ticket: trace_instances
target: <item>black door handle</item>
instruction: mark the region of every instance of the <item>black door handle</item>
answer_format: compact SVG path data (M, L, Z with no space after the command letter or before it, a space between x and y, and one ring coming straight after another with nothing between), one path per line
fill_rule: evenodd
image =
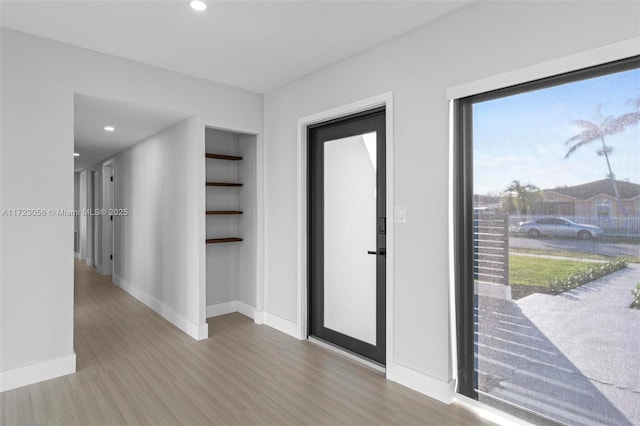
M376 255L377 253L377 251L367 251L368 254L372 255Z
M386 253L384 249L380 249L380 251L379 252L375 251L367 251L367 253L371 255L375 255L379 254L381 255L385 255Z

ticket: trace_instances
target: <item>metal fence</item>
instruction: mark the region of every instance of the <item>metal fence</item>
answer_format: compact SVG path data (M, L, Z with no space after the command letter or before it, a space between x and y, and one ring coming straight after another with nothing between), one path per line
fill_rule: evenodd
M581 224L595 225L601 227L604 231L605 235L635 237L640 237L640 217L608 217L588 216L584 217L578 216L562 216L568 219ZM519 223L542 218L550 216L517 216L513 215L508 217L510 233L517 232Z
M474 214L474 279L480 281L502 284L508 285L509 269L509 242L508 238L509 222L508 216L502 215Z

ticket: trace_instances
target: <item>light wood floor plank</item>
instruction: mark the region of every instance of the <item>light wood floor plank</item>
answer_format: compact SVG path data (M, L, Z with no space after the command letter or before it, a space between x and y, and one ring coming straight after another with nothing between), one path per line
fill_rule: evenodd
M195 341L110 282L110 277L99 276L94 270L77 260L75 271L75 344L78 373L0 394L0 420L3 425L226 425L490 425L459 406L447 406L385 379L382 374L312 343L296 340L266 326L259 326L240 314L231 314L208 320L210 339L199 342Z

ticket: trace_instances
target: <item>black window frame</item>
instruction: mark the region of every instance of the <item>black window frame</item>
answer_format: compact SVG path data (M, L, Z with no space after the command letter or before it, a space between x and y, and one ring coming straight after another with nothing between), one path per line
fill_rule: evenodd
M473 220L473 122L472 110L475 103L506 97L560 85L640 68L640 55L626 58L499 89L453 100L453 136L454 140L453 155L453 174L454 258L455 313L456 325L458 393L478 401L475 347L474 323Z

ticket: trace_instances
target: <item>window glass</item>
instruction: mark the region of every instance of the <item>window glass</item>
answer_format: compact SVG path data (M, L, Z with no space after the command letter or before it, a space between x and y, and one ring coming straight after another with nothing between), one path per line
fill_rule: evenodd
M462 393L518 415L532 412L534 423L548 419L565 424L640 425L640 202L640 60L634 59L532 84L468 98L459 102L462 167L470 173L471 179L460 182L461 260L474 274L460 270L457 289L461 339L459 356ZM464 310L474 310L465 317Z

